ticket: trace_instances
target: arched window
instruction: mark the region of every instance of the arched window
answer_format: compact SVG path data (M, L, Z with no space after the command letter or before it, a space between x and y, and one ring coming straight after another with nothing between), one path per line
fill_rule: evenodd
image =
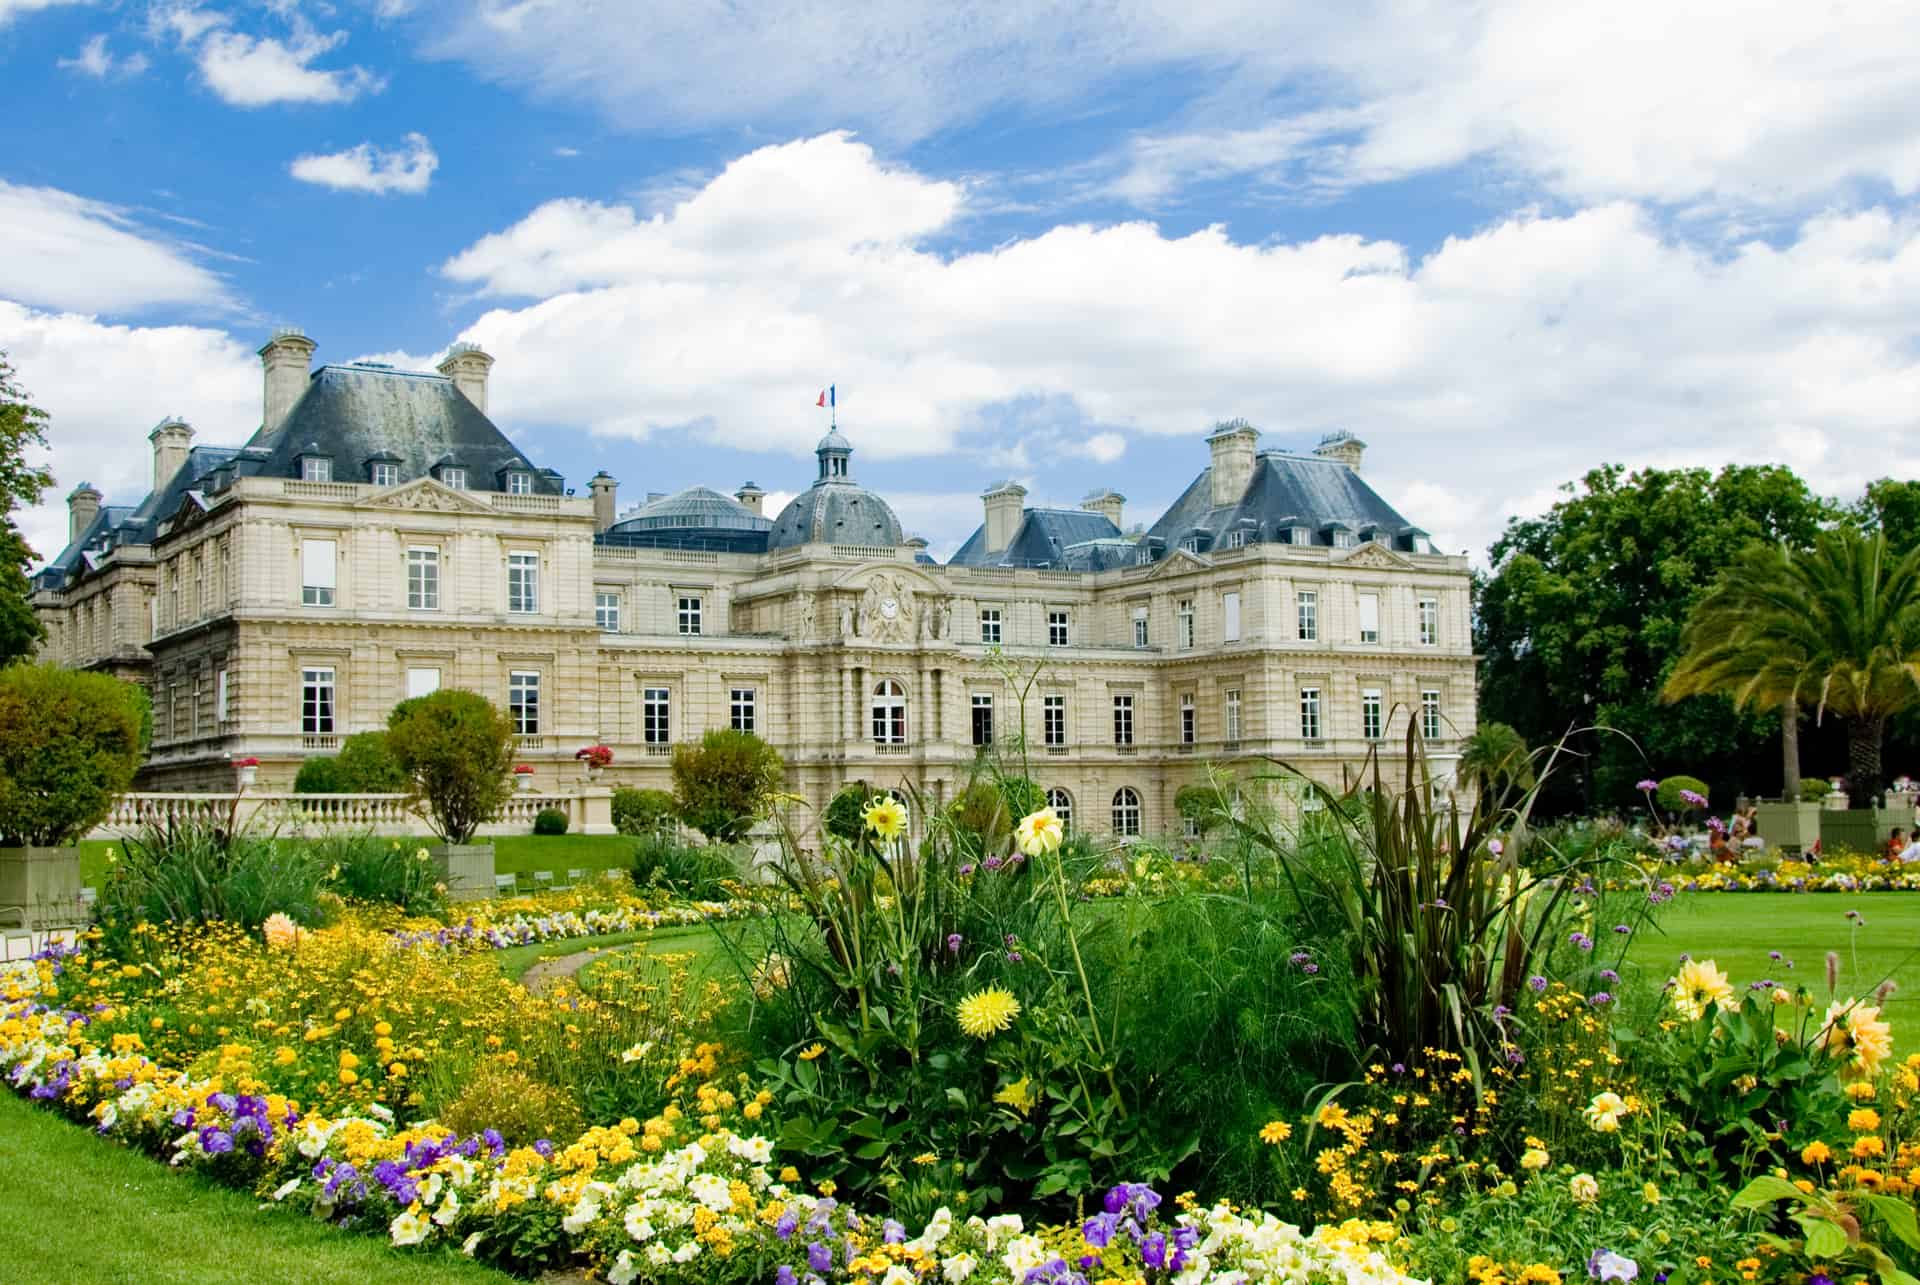
M1046 804L1055 812L1064 833L1072 833L1073 803L1072 796L1064 789L1056 787L1046 790Z
M878 745L902 745L906 742L907 712L905 688L900 684L892 680L884 680L875 687L871 710L873 740Z
M1130 787L1123 787L1113 796L1112 811L1112 823L1114 834L1123 837L1137 837L1141 831L1141 804L1139 795Z

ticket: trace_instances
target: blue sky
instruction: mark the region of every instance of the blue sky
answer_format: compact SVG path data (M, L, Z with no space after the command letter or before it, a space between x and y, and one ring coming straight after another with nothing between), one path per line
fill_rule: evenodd
M1128 520L1151 521L1206 461L1201 438L1215 419L1244 415L1276 446L1306 448L1335 428L1362 436L1375 486L1449 550L1483 550L1508 516L1550 504L1558 484L1602 462L1672 465L1779 459L1838 496L1908 467L1920 439L1920 73L1907 5L1620 4L1591 12L1499 0L1470 6L1135 3L620 4L525 0L226 3L0 0L9 146L0 162L0 342L53 422L57 491L24 525L45 554L65 531L61 495L84 476L123 501L145 490L144 433L165 414L185 415L205 442L239 443L259 422L257 347L273 325L301 325L329 359L428 365L456 338L494 353L494 415L533 457L579 483L600 467L621 479L623 504L692 483L793 492L811 478L818 388L836 382L858 474L945 553L979 521L981 489L1012 475L1040 502L1071 504L1096 485L1128 494Z

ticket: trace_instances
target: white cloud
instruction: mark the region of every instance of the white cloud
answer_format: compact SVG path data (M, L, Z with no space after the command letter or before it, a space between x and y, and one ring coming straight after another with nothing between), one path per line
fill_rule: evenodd
M1873 210L1808 218L1778 248L1755 241L1715 255L1676 240L1640 207L1622 201L1555 218L1519 213L1417 258L1396 243L1335 234L1295 243L1242 244L1217 227L1174 238L1147 223L1061 226L976 253L941 255L923 245L965 216L965 191L877 161L865 145L836 134L760 150L739 159L690 199L649 219L619 205L554 201L449 260L446 275L481 292L525 301L489 310L463 333L500 358L489 393L502 420L642 438L663 428L796 457L796 482L820 427L806 407L826 371L840 376L841 424L865 458L931 458L959 448L992 450L1011 404L1043 406L1074 436L1188 434L1194 472L1206 462L1200 438L1214 420L1243 413L1267 431L1266 445L1310 447L1324 431L1346 427L1371 443L1364 470L1390 499L1411 496L1444 511L1404 508L1448 548L1481 547L1518 502L1605 459L1664 464L1789 457L1820 487L1839 494L1920 451L1920 215ZM1126 470L1088 482L1129 487Z
M23 534L43 558L50 557L67 543L66 495L84 479L103 491L109 504L136 503L151 486L151 456L144 448L144 434L165 416L178 414L196 427L196 444L239 444L259 425L261 387L258 360L247 347L220 330L185 326L139 327L107 325L90 316L40 311L0 300L0 342L35 404L50 413L48 436L55 484L41 504L20 514Z
M0 0L0 28L4 28L22 15L62 5L91 3L91 0Z
M15 186L0 179L0 226L8 229L8 252L0 257L0 296L43 307L81 311L126 311L166 305L228 309L232 302L221 279L193 261L181 247L142 234L121 210L52 188Z
M181 47L189 46L209 31L226 25L227 19L224 14L203 9L191 3L166 3L154 5L148 12L147 31L151 39L160 40L170 36Z
M1086 439L1082 447L1086 456L1099 463L1111 463L1117 460L1124 454L1126 447L1126 439L1122 434L1115 432L1100 432Z
M340 190L383 195L397 193L416 195L425 193L440 161L424 135L416 132L405 135L400 148L386 149L367 142L337 153L301 155L290 164L290 173L298 180Z
M208 86L224 101L236 107L255 108L280 103L349 103L364 93L378 93L386 82L360 65L326 70L310 64L346 41L345 31L322 36L303 21L296 21L287 41L221 29L206 35L199 48L199 67Z
M150 66L146 55L137 52L124 58L117 58L108 50L108 36L103 32L90 38L74 58L60 59L57 64L61 69L72 70L100 80L114 74L129 78L143 73Z

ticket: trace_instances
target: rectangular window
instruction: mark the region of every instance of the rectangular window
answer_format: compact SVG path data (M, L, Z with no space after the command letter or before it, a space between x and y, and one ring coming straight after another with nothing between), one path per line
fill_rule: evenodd
M508 705L516 734L523 736L539 735L540 674L532 671L511 671L509 676Z
M1132 746L1134 739L1134 696L1126 694L1113 697L1113 713L1114 745L1123 747Z
M736 687L730 690L730 726L733 731L752 733L756 731L756 689Z
M1182 599L1176 603L1176 634L1178 646L1185 649L1191 649L1195 644L1195 607L1193 599Z
M215 671L214 697L215 701L215 720L217 724L224 724L230 720L230 694L228 669L222 668Z
M595 595L595 616L597 628L603 632L618 632L620 628L621 597L618 592L597 591Z
M1363 643L1376 643L1380 640L1379 597L1376 593L1363 593L1358 595L1359 641Z
M189 726L192 735L198 736L200 732L202 689L202 677L197 671L192 678L189 701Z
M702 631L702 600L697 596L680 596L678 600L678 630L681 635L700 635Z
M539 554L530 552L511 552L508 556L508 612L519 614L533 614L539 611Z
M451 467L441 469L440 480L443 485L451 489L460 490L467 489L467 472L465 468Z
M1225 740L1230 744L1237 744L1241 738L1241 695L1239 689L1226 689L1224 693L1224 712Z
M524 472L515 471L508 474L507 479L507 493L512 494L532 494L532 475Z
M1332 545L1336 548L1351 548L1356 547L1356 537L1353 532L1344 530L1335 530L1332 534Z
M372 465L371 474L371 481L374 486L381 487L390 487L398 484L399 478L399 468L397 464L386 462L377 462Z
M971 713L972 745L976 747L990 746L993 742L993 698L991 694L976 694L971 696Z
M440 688L441 670L436 667L409 667L406 676L406 696L410 699L432 694Z
M1438 637L1438 603L1435 597L1421 597L1418 601L1418 640L1420 645L1427 646L1437 645Z
M981 643L996 645L1002 642L1001 613L1000 609L982 609L980 615Z
M1301 591L1296 594L1297 618L1297 636L1300 641L1317 641L1317 593L1313 591Z
M336 542L332 540L303 540L301 546L302 576L302 605L330 607L336 604Z
M1224 641L1238 641L1241 636L1241 597L1238 591L1229 591L1224 594L1222 599L1223 615L1222 636Z
M407 552L407 605L410 610L438 610L440 605L440 580L439 549L431 547L410 547Z
M303 668L302 687L302 733L308 735L332 735L335 727L335 670L330 667Z
M1070 637L1070 620L1068 611L1048 611L1048 646L1067 647Z
M1149 620L1148 609L1144 607L1134 608L1133 615L1133 643L1136 648L1144 648L1149 646Z
M643 689L643 743L652 746L663 746L669 744L671 739L671 699L669 689L651 687Z
M1243 548L1247 542L1248 531L1242 529L1235 529L1228 534L1227 547L1231 549Z
M193 559L193 569L194 585L193 594L198 616L203 618L209 614L210 605L208 583L206 576L205 557L203 552L196 552Z
M1066 743L1066 724L1065 720L1066 700L1065 695L1045 695L1043 699L1043 740L1046 747L1063 747Z
M1195 744L1197 728L1195 697L1189 692L1181 695L1180 710L1180 738L1183 745Z
M1300 688L1300 734L1302 739L1308 741L1318 741L1321 737L1321 692L1317 687Z
M1382 739L1383 734L1383 707L1382 692L1378 689L1364 689L1362 693L1362 727L1363 737L1369 741Z
M1428 740L1438 740L1442 733L1441 710L1440 706L1441 694L1438 689L1423 689L1420 694L1421 706L1422 736Z
M302 480L310 482L332 482L332 458L310 456L302 458Z

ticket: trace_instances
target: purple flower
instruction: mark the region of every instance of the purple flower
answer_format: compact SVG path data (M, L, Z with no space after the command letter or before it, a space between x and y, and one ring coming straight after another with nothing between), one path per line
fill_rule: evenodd
M1167 1242L1164 1234L1156 1231L1143 1238L1139 1247L1143 1262L1149 1269L1162 1270L1167 1266Z
M1597 1008L1602 1007L1613 1002L1613 996L1605 991L1598 991L1591 995L1588 1001L1591 1006Z
M1082 1230L1083 1237L1088 1244L1096 1248L1106 1248L1111 1242L1119 1221L1117 1213L1103 1213L1087 1220L1083 1225Z
M1578 930L1569 935L1568 941L1583 952L1592 951L1594 943L1590 937Z
M1003 864L1002 859L996 855L991 855L986 858L984 864L985 868L990 871L999 869Z
M798 1285L797 1275L792 1267L786 1264L780 1264L776 1271L776 1285Z
M899 1244L905 1240L905 1227L897 1221L892 1219L886 1219L882 1224L883 1242L889 1244Z
M209 1126L201 1130L200 1139L202 1150L208 1154L223 1154L233 1151L233 1139L227 1132Z
M1704 807L1708 805L1708 799L1703 795L1689 789L1681 789L1678 794L1681 800L1691 806L1698 807Z
M1303 966L1302 971L1307 975L1317 975L1320 970L1319 964L1313 962L1309 962Z
M832 1250L818 1241L808 1244L808 1264L811 1270L818 1273L831 1271L833 1264Z
M790 1209L781 1216L775 1226L775 1231L778 1238L783 1241L789 1241L797 1228L798 1222L797 1215Z
M962 935L956 932L948 935L946 941L947 947L950 953L957 954L961 947L963 940Z
M1599 972L1599 977L1604 981L1608 983L1617 983L1620 977L1615 970L1609 969L1604 969Z
M1636 1279L1639 1269L1636 1261L1606 1249L1598 1249L1591 1255L1587 1266L1590 1278L1604 1282L1630 1282Z
M1496 857L1502 855L1504 851L1504 844L1500 839L1496 838L1488 840L1487 847L1490 853Z
M1543 993L1548 985L1548 981L1544 976L1534 975L1528 979L1528 986L1536 993Z
M958 873L962 878L973 874L976 868L974 864L969 862L959 866Z
M1650 779L1644 779L1636 783L1635 787L1638 791L1649 793L1658 789L1658 781Z
M1777 950L1769 950L1768 955L1769 959L1773 961L1778 962L1783 959L1783 953Z
M1006 954L1007 962L1011 964L1017 964L1021 963L1023 958L1020 952L1016 951L1011 951Z
M1005 935L1004 942L1008 948L1012 948L1018 943L1015 934L1010 933Z

